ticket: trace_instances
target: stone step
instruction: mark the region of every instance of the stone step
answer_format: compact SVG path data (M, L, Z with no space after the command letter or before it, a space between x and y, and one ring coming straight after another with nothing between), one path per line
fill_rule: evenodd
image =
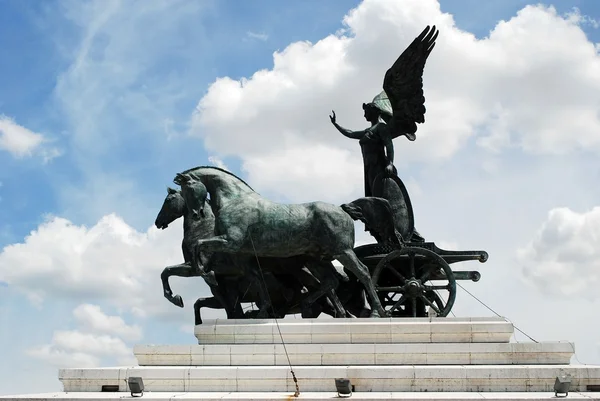
M390 400L417 401L428 401L439 400L448 401L471 400L500 401L557 401L554 392L543 392L539 393L525 392L488 392L484 393L478 392L422 392L418 393L402 392L353 392L351 400L369 401ZM194 400L211 401L228 400L251 401L288 401L292 400L307 401L316 401L338 399L337 392L302 392L298 398L294 398L290 392L165 392L144 392L143 400L169 401L174 400ZM131 398L122 393L100 392L72 392L68 393L60 392L59 393L37 394L10 396L0 396L3 401L44 401L57 399L75 401L121 401L125 398ZM588 401L595 400L600 400L600 393L588 392L570 392L567 399L584 400Z
M223 319L207 320L201 325L195 326L195 334L199 344L277 344L283 341L287 344L297 343L316 344L335 343L339 344L408 343L508 343L513 333L513 324L504 318L489 317L487 318L382 318L372 319L368 318L346 319L283 319L245 320Z
M586 391L588 385L600 386L600 366L578 365L524 365L520 366L508 365L467 366L463 365L445 366L380 366L366 365L362 366L295 366L294 370L301 390L309 392L335 391L334 378L349 378L356 392L393 392L397 391L432 392L552 392L556 377L562 373L572 374L571 392ZM178 392L193 391L248 392L253 391L294 392L295 386L288 366L249 366L227 367L220 366L200 367L147 367L112 368L60 369L59 376L66 392L78 392L101 391L103 385L117 385L120 391L127 391L126 378L142 376L147 391L174 391Z
M286 349L292 366L359 365L488 365L521 364L568 364L574 352L574 344L563 342L553 343L423 343L401 344L287 344ZM210 344L208 345L138 345L134 347L134 353L140 366L248 366L252 365L275 366L288 366L288 360L282 344Z

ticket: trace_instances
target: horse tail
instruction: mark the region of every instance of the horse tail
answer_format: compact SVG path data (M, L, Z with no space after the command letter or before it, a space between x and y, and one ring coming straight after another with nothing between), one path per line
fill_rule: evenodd
M386 199L375 197L364 197L340 206L354 221L359 220L365 224L366 228L377 241L393 245L401 245L403 241L402 237L395 228L393 212L389 203Z

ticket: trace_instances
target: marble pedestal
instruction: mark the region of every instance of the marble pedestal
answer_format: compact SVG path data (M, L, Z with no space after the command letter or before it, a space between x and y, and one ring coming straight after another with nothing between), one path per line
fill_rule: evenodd
M290 370L290 364L297 378L302 400L336 398L334 378L349 378L354 388L353 399L401 399L405 400L458 399L517 399L538 400L554 398L554 381L559 374L569 373L572 378L569 398L600 399L600 370L600 366L571 365L570 360L574 352L573 344L564 342L532 343L510 343L514 325L502 318L438 318L392 319L378 319L230 320L209 321L194 328L199 345L138 345L133 350L140 366L130 367L75 369L61 369L58 374L66 392L52 395L29 395L11 398L43 399L57 398L106 400L128 398L127 378L139 376L143 378L147 398L172 399L252 399L256 400L289 399L295 389Z

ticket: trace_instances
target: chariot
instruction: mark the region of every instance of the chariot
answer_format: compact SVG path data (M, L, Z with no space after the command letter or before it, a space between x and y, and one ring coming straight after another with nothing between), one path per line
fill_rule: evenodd
M454 251L441 249L432 242L426 242L414 230L414 215L409 195L401 179L396 176L389 177L388 183L398 195L397 201L393 207L397 221L396 228L407 241L403 241L399 246L381 243L369 244L356 247L354 251L362 263L368 267L380 301L389 316L396 317L421 317L431 315L433 310L436 316L448 316L453 306L456 295L456 280L479 281L481 274L477 271L455 271L449 266L455 263L474 260L484 263L488 258L488 253L482 250ZM386 187L385 178L382 176L377 178L379 186Z

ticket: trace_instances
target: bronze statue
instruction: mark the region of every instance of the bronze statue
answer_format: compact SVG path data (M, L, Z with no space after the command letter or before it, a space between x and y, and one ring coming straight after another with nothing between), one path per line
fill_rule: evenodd
M436 28L427 26L423 31L408 47L385 74L382 92L375 97L372 102L363 105L365 119L371 123L370 127L361 131L352 131L342 127L337 122L334 110L330 117L332 124L346 137L359 140L363 156L365 197L381 197L387 199L393 208L398 231L406 241L422 240L412 225L412 208L408 203L408 197L403 184L397 177L397 171L394 165L394 154L393 139L399 136L405 136L411 141L416 140L417 123L423 123L425 111L422 78L425 63L434 46L439 32Z
M363 104L364 116L372 125L363 131L350 131L337 124L335 112L330 116L332 124L345 136L359 141L363 156L365 197L340 206L321 202L298 204L279 204L262 197L240 178L222 169L206 166L189 169L176 175L174 182L182 187L180 191L170 189L156 222L157 228L165 228L176 218L184 217L184 264L165 268L162 276L164 296L178 306L184 306L181 297L172 294L168 281L170 275L203 276L213 291L213 297L198 300L195 305L196 324L201 324L200 307L224 308L229 318L278 317L300 312L303 317L316 317L323 312L335 317L390 317L447 316L454 304L457 280L479 281L480 275L478 271L453 271L449 264L471 260L487 261L486 251L446 251L423 239L414 228L414 218L410 198L394 164L393 139L405 135L411 142L416 139L417 124L424 123L425 111L422 80L425 63L434 46L439 31L428 26L406 49L386 73L382 91L369 103ZM354 222L361 220L378 242L354 248ZM242 312L241 303L256 302L259 310L248 313ZM343 265L343 271L336 269L331 262L335 259Z

